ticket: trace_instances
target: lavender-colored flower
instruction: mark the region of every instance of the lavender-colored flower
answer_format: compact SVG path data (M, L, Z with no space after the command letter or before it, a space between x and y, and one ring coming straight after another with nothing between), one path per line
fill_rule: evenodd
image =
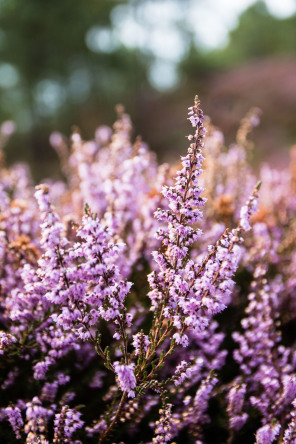
M83 217L82 224L77 231L77 235L82 241L75 244L70 253L71 260L82 259L81 263L78 269L73 268L68 275L70 282L78 280L82 283L73 287L72 295L73 300L79 300L83 299L91 308L88 314L88 321L90 325L95 325L99 317L107 321L114 320L119 317L124 306L125 297L133 284L122 279L118 268L114 262L124 247L124 244L111 242L109 230L103 227L100 223L97 217L89 213Z
M234 283L232 278L238 267L241 251L238 244L242 241L240 234L245 230L240 222L238 228L224 233L215 245L209 247L209 253L203 260L196 264L188 257L189 247L200 236L201 231L190 226L201 219L200 207L204 205L205 199L200 196L202 189L198 184L198 178L202 171L201 166L203 158L201 152L204 146L203 141L205 130L203 124L203 114L199 107L199 102L196 98L194 107L190 111L190 121L196 124L196 131L194 136L189 136L189 140L193 141L188 150L188 155L182 159L183 169L177 172L175 186L164 187L163 194L169 201L169 210L158 210L155 215L158 219L167 223L167 228L160 228L155 235L162 243L162 249L153 252L153 257L159 268L159 273L153 271L148 277L151 290L148 294L152 303L152 307L156 312L155 324L161 323L165 317L178 331L172 336L177 344L188 345L188 339L184 331L189 328L200 331L207 327L211 318L216 314L224 310L230 301L230 296ZM257 185L246 205L248 218L255 212L254 202L257 198L259 188ZM159 320L157 312L162 313Z
M55 132L51 133L49 140L50 143L54 148L59 149L59 148L64 142L62 134L59 132Z
M203 434L202 425L210 421L207 413L208 405L210 399L213 395L213 389L218 383L218 379L214 374L210 374L202 381L194 397L186 396L183 401L185 407L181 413L175 416L174 427L171 432L175 437L179 431L185 428L189 429L192 435L201 440L203 439Z
M150 343L148 336L141 332L139 332L133 336L133 341L132 345L134 346L136 355L141 355L145 353Z
M202 383L200 387L197 391L193 400L193 409L195 413L195 420L198 424L198 422L204 422L206 417L205 415L208 405L209 400L212 394L213 389L218 382L218 378L214 375L209 375Z
M16 127L15 123L12 121L4 121L1 126L0 129L2 135L6 137L10 137L15 131Z
M171 441L173 435L174 423L175 421L171 411L172 409L172 404L167 403L163 408L159 410L160 415L160 419L155 423L155 436L152 440L152 444L164 444Z
M133 398L135 395L134 389L136 388L136 378L134 372L135 365L133 364L121 364L117 361L112 365L114 365L114 369L117 377L119 387L123 392L127 392L128 393L128 397Z
M17 365L15 368L9 371L6 378L1 385L1 389L3 390L7 390L6 389L14 384L16 379L19 374L19 369Z
M9 348L13 343L17 342L17 339L12 335L3 331L0 331L0 355L4 354L5 350Z
M52 382L47 382L43 385L41 393L41 398L39 398L43 401L47 401L52 403L55 399L58 389L58 387L64 385L69 382L70 378L70 377L65 375L61 373L60 373L56 375L56 379ZM35 377L37 380L36 376Z
M181 361L181 363L176 367L175 374L173 378L174 380L174 384L177 386L181 384L188 378L188 380L191 376L192 372L190 365L185 361Z
M103 419L101 419L97 421L90 427L86 427L85 429L87 433L87 435L91 437L96 433L104 433L107 429L107 425L105 420Z
M34 397L31 402L26 403L26 408L27 406L26 413L26 419L30 421L30 420L34 420L39 418L40 417L41 417L47 420L47 419L51 417L53 413L52 410L46 408L42 406L42 404L38 397Z
M95 132L95 138L98 142L98 143L102 145L106 145L110 140L112 135L112 129L109 127L105 125L102 125L98 127Z
M34 370L34 378L38 380L42 380L44 379L49 367L54 364L55 360L49 357L46 357L44 361L37 362L34 366L33 368Z
M241 209L240 216L240 224L242 228L246 231L248 231L251 229L250 220L251 216L258 210L258 199L254 196L252 196L250 200L248 205L244 205Z
M48 421L53 414L53 409L48 409L42 406L41 402L38 397L34 397L31 402L26 403L26 422L24 430L27 435L27 443L41 442L43 444L48 443L45 436L46 428Z
M272 444L277 436L279 435L281 429L281 425L279 423L276 423L272 424L268 424L262 427L257 431L256 436L256 444Z
M229 416L229 421L230 429L237 431L241 429L247 420L248 416L247 412L243 412L244 401L246 394L246 384L234 384L230 389L228 395L228 401L227 412Z
M292 444L296 442L296 398L292 403L293 408L291 412L291 419L286 430L285 431L284 435L283 444Z
M14 406L12 407L8 407L5 409L8 419L15 434L17 439L21 439L21 431L24 425L24 423L22 418L21 411L18 407Z
M39 398L43 401L53 402L56 396L58 388L58 382L57 380L51 383L46 382L42 388L41 397Z
M81 417L81 413L75 410L70 408L66 405L62 407L60 413L55 414L54 423L54 438L53 443L60 443L62 442L67 443L72 443L72 436L77 430L82 428L84 423L80 418Z
M268 283L266 276L267 268L265 264L258 263L254 271L254 280L251 285L252 291L249 295L249 304L246 310L247 316L241 321L244 333L233 333L233 338L239 345L239 349L234 351L234 357L240 366L244 381L246 382L249 401L261 414L263 427L257 432L257 439L258 443L272 442L278 429L272 426L275 420L282 421L289 411L291 402L296 397L296 381L294 370L293 355L290 350L280 344L281 336L279 329L279 322L275 325L274 320L278 315L279 302L278 297L280 287L277 279Z

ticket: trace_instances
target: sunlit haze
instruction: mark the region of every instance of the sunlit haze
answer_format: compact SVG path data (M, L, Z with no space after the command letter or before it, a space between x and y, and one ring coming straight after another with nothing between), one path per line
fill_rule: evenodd
M189 43L192 36L198 49L206 51L227 45L229 31L237 25L239 16L244 10L255 2L254 0L183 0L182 2L173 0L155 0L137 5L120 5L114 8L111 18L113 29L91 28L86 37L86 42L89 48L94 51L113 52L121 43L127 47L136 48L152 56L152 60L149 73L150 81L155 87L162 90L172 88L178 81L177 63L186 53L189 47ZM265 0L270 13L280 18L285 18L296 12L296 0Z

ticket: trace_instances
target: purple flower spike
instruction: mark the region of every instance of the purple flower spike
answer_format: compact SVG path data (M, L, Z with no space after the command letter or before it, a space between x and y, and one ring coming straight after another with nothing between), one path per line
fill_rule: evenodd
M132 398L136 395L135 394L134 390L136 386L136 378L134 372L135 365L133 364L125 365L115 361L114 365L114 369L118 379L118 384L121 390L128 393L128 397Z

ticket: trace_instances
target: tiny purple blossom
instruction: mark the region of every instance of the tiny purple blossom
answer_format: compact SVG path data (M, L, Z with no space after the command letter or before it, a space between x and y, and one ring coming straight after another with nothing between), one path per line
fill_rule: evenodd
M256 434L256 444L271 444L273 443L275 438L279 435L281 429L281 425L278 423L274 423L276 424L267 424L259 429L258 430Z
M192 372L192 371L189 365L186 361L181 361L181 363L176 367L174 379L174 384L177 386L181 384L186 380L184 379L190 379Z
M286 430L285 429L283 444L292 444L296 442L296 399L294 399L294 400L292 403L293 408L291 412L291 419Z
M17 407L7 407L5 410L6 413L9 421L17 439L21 439L21 430L23 427L24 423L22 418L20 409Z
M81 417L81 413L75 410L70 408L66 405L62 407L61 412L55 415L54 424L54 436L55 442L70 442L67 440L71 439L73 434L79 429L81 429L84 423L80 418Z
M147 351L147 349L150 343L150 341L147 335L145 335L141 332L140 332L133 336L133 341L132 345L134 346L135 350L135 354L138 355L142 354Z
M17 342L17 340L14 336L9 333L5 333L4 331L0 331L0 355L4 354L5 350L9 348L13 343Z
M136 378L134 372L135 364L128 364L130 365L121 364L117 361L115 362L114 363L114 369L118 379L118 383L121 390L128 393L128 397L133 398L135 395L134 390L136 386Z

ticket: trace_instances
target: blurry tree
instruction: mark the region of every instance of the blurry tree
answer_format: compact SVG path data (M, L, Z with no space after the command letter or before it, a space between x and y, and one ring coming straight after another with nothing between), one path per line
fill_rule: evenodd
M125 4L124 0L52 0L48 2L41 0L27 0L23 2L16 0L1 0L0 6L0 121L7 119L16 120L22 144L25 151L28 146L33 147L31 162L38 161L42 158L50 161L54 155L48 148L49 129L55 128L69 133L71 125L77 123L82 124L85 131L93 130L98 122L109 121L111 112L110 103L114 104L119 100L128 104L137 96L141 83L145 81L145 70L143 61L135 52L128 50L114 40L110 23L110 13L116 5ZM17 156L20 157L20 140L15 140L15 147L18 151ZM25 134L30 135L29 139L24 138ZM28 153L23 152L24 157L28 157ZM111 46L116 44L116 50Z
M259 0L243 12L239 18L237 26L229 34L228 44L223 48L205 52L198 50L200 49L192 44L191 50L182 62L182 69L189 75L196 76L196 74L206 75L217 70L222 70L254 60L272 56L296 56L296 15L283 19L277 18L270 13L264 1Z
M244 12L240 18L237 27L229 34L229 43L225 49L218 52L221 63L233 64L237 64L251 60L273 55L296 55L296 15L283 19L277 18L270 14L264 1L258 1Z
M171 19L171 29L186 41L185 49L175 61L179 82L176 88L163 94L155 91L149 82L151 69L158 60L151 48L138 45L127 47L121 42L113 22L115 7L119 12L125 8L137 25L131 32L137 33L143 24L141 20L146 20L145 25L149 32L149 18L143 15L143 5L150 5L150 16L154 0L25 0L0 0L0 122L7 119L15 120L19 131L9 145L8 160L24 158L37 166L37 178L53 172L55 156L48 143L50 131L57 130L69 134L72 124L79 124L85 137L90 137L98 123L111 123L114 118L114 103L123 102L133 117L137 129L155 148L168 145L173 151L175 143L179 143L177 122L181 120L186 106L191 103L192 96L197 90L203 99L212 87L212 81L220 72L248 61L273 55L296 54L296 16L282 20L273 17L268 11L263 1L259 1L242 14L236 28L230 33L228 46L208 53L198 45L194 33L182 19L183 15L173 17L173 4L181 6L182 11L187 14L186 0L166 0L168 14L161 15L160 26L164 26L165 45L161 46L165 62L170 62L165 53L169 38L166 33ZM153 35L148 33L148 45L153 39ZM165 140L164 133L169 135Z
M193 44L187 58L182 61L182 69L187 75L187 81L189 85L198 84L206 109L216 124L222 127L228 141L233 140L234 135L240 119L253 105L258 106L263 110L262 121L257 135L263 150L277 149L295 142L296 132L295 126L296 98L296 84L295 80L296 64L296 15L283 19L276 18L270 13L264 1L258 1L251 6L242 13L235 28L230 32L228 44L223 48L208 52L202 52Z

